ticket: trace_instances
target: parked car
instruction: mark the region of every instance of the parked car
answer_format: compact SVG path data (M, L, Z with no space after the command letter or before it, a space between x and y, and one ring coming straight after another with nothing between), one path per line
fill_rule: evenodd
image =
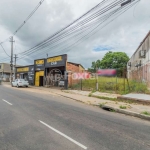
M12 87L19 87L17 88L22 87L28 87L29 85L28 81L27 81L23 79L17 79L13 81L12 82Z

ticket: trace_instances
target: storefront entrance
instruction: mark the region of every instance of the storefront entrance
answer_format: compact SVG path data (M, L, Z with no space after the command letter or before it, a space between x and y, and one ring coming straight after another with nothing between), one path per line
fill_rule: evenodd
M45 71L37 71L35 74L35 86L43 86L44 72Z

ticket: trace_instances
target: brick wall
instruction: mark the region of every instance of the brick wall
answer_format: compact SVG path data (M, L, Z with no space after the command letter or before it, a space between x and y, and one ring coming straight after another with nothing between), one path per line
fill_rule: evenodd
M70 71L68 75L68 86L71 87L72 85L80 83L80 80L73 80L72 78L72 74L75 73L84 72L83 66L82 68L80 65L71 63L67 63L67 71Z
M147 84L150 89L150 64L146 64L146 65L139 67L134 70L131 70L129 73L129 79L134 80L145 83Z
M79 65L68 63L67 64L67 71L75 72L79 72Z

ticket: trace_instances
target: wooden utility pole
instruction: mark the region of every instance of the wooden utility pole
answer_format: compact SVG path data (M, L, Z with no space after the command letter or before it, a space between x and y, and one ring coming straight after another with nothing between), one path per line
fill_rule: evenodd
M11 58L10 65L11 69L10 78L10 82L12 82L12 78L13 70L13 41L14 43L13 39L13 35L10 39L11 45Z
M15 53L15 57L13 58L15 58L14 71L14 76L16 80L16 62L17 58L18 58L16 54Z

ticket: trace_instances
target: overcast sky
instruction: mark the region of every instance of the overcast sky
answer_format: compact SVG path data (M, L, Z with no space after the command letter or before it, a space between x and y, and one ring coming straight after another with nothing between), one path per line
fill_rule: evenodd
M108 50L115 51L120 51L125 52L131 57L134 52L139 45L150 29L150 13L149 8L150 4L150 0L141 0L136 6L129 10L107 26L98 32L92 37L86 40L80 44L71 49L68 53L68 60L72 62L80 63L87 68L91 66L91 62L102 58ZM17 34L14 38L15 42L14 47L14 53L18 53L22 51L26 50L32 47L49 36L67 25L100 2L102 0L45 0L43 3L35 13L25 25ZM39 0L4 0L0 0L0 41L2 41L9 37L25 19L31 12L35 7L38 4ZM35 57L31 56L17 62L20 65L24 65L33 64L33 59L36 58L46 57L46 53ZM9 55L10 53L10 42L5 42L3 45L6 50ZM0 61L7 56L0 46ZM49 52L49 56L54 55L53 52ZM55 55L63 54L62 53L55 53Z

